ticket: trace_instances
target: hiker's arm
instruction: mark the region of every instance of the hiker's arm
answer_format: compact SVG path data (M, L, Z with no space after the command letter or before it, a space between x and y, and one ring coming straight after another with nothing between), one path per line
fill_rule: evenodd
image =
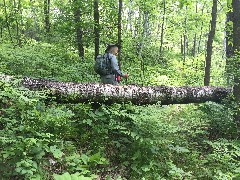
M123 74L119 68L116 57L114 56L112 56L111 59L111 66L113 70L114 74L118 75L122 77L123 77Z

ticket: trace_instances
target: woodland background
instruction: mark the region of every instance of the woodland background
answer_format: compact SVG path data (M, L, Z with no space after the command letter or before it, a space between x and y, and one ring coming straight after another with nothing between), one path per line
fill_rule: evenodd
M17 77L11 82L1 79L0 88L0 179L81 179L127 179L131 180L148 179L240 179L240 143L239 114L240 90L239 83L240 17L240 0L199 0L195 1L185 0L118 0L93 0L1 0L0 5L0 73ZM118 58L122 70L130 75L128 81L122 80L123 85L136 84L140 86L210 86L234 87L232 97L219 104L212 102L207 103L162 106L162 104L137 106L130 103L114 104L110 106L104 105L94 109L91 103L56 103L53 98L47 97L44 91L33 91L19 86L18 77L42 78L66 82L91 83L100 81L98 75L94 73L93 66L96 55L104 53L107 43L118 43L121 47Z

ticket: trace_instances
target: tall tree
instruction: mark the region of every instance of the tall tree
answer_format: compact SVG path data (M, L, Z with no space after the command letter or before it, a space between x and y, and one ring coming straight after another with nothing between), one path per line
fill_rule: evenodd
M234 55L235 67L237 70L234 75L234 85L233 92L237 102L238 106L240 105L240 75L239 71L240 67L240 17L240 0L232 0L233 16L233 43ZM240 121L240 112L238 109L237 111L236 119L239 123ZM238 108L239 110L239 106Z
M18 6L16 0L13 0L15 12L15 16L16 28L16 32L17 42L19 47L22 47L21 36L19 21L20 13L21 9L20 11L21 5L21 0L18 0Z
M196 53L196 47L197 37L197 33L195 32L194 36L193 45L192 52L192 56L195 57ZM196 15L198 12L198 1L196 1L195 9ZM196 25L197 27L197 22Z
M217 0L213 0L212 11L211 16L212 14L211 27L208 37L207 46L207 53L205 61L205 69L204 84L205 86L209 86L210 82L210 74L211 64L212 48L213 40L215 33L216 26L217 12L217 2L218 4Z
M226 29L225 27L226 31L226 57L228 58L232 57L233 53L234 55L233 46L233 29L232 25L233 21L233 15L232 8L231 6L230 8L228 4L228 10L226 17ZM227 62L228 64L228 61Z
M119 4L118 11L119 9L118 14L118 43L119 47L118 58L119 67L121 67L121 54L122 38L122 0L119 0Z
M226 67L227 83L230 84L230 79L232 79L232 75L230 65L231 67L230 59L233 55L234 54L233 43L233 15L232 6L231 2L228 1L227 5L228 9L226 17L225 33L226 45L225 46L226 50Z
M184 62L185 64L187 52L187 16L185 16L184 21L184 26L183 41L183 50ZM188 8L187 7L186 5L186 12Z
M30 0L30 7L31 7L29 11L31 12L28 12L32 15L31 20L33 23L32 22L32 27L26 27L26 30L25 31L29 33L29 36L28 37L38 40L39 40L39 36L40 35L36 34L40 32L40 27L39 18L37 14L38 8L34 7L36 6L34 1L32 0ZM44 23L45 25L45 20ZM46 32L46 29L45 30Z
M50 0L44 0L44 14L45 18L44 16L45 29L46 33L49 33L50 31Z
M183 56L183 64L185 64L187 52L188 47L187 38L187 18L188 6L186 3L186 11L185 11L186 13L184 19L183 29L184 27L183 35L181 35L181 52Z
M10 28L9 20L7 11L7 7L6 0L3 0L4 10L5 19L8 32L11 42L13 43L13 40Z
M166 13L166 0L163 0L163 14L162 18L161 31L161 36L160 49L160 53L164 52L163 51L163 44L164 30L165 21Z
M202 38L203 32L204 23L202 20L201 26L200 30L201 28L200 32L200 35L198 43L198 53L200 53L201 47ZM204 14L204 7L205 9L206 2L205 2L202 8L202 17Z
M78 50L79 57L82 59L84 58L84 54L83 37L83 32L82 27L81 23L82 25L81 19L82 21L82 13L80 8L81 8L80 4L81 4L79 0L75 0L73 1L74 11L75 26L76 34L76 42Z
M133 0L130 0L129 3L128 8L129 6L128 15L126 29L129 27L130 33L133 37L134 36L133 31L133 21L132 23L134 16L133 18L134 12L132 9L132 6Z
M99 56L99 52L100 36L99 21L99 0L94 0L94 26L95 42L95 58L96 58L98 54Z

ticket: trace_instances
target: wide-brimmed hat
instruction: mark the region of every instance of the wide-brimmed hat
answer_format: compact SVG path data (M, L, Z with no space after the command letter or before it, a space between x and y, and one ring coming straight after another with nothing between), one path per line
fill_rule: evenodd
M105 52L107 52L113 47L118 47L119 49L119 45L117 44L108 44L106 49Z

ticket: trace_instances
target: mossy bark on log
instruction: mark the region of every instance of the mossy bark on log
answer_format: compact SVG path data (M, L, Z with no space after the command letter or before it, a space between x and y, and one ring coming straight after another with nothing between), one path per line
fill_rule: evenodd
M201 87L193 87L187 86L179 87L157 86L146 86L142 87L134 85L122 86L104 85L106 84L89 83L83 84L71 82L62 82L54 81L43 79L36 79L25 77L22 81L23 86L32 90L48 90L50 96L56 97L56 101L60 102L64 102L77 103L90 102L110 104L115 103L124 103L131 102L138 105L153 104L159 103L163 105L174 104L202 103L208 101L219 102L223 99L227 97L232 91L230 88L205 86Z

